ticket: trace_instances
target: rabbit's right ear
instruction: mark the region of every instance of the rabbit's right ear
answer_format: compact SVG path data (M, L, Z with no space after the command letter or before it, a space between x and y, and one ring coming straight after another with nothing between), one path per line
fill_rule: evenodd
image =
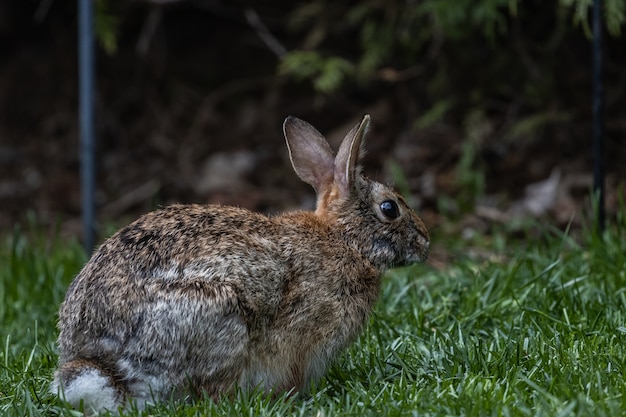
M370 116L366 114L363 118L361 122L352 128L345 137L337 153L334 166L334 180L338 187L340 194L345 197L349 196L355 185L355 179L360 173L359 159L364 153L362 148L363 140L370 123Z
M312 186L318 194L331 185L333 181L334 159L334 154L328 143L321 133L308 123L293 116L290 116L285 119L283 126L284 135L286 140L290 158L294 169L300 179Z

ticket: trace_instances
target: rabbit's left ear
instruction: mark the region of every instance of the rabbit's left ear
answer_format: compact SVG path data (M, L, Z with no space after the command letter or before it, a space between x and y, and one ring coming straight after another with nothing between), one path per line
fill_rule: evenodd
M290 116L285 119L283 126L284 135L286 140L291 162L296 173L303 181L313 186L318 196L331 186L333 180L334 160L334 154L328 143L321 133L308 123L293 116Z
M365 115L360 123L350 130L343 140L334 162L334 180L339 189L341 195L345 198L347 198L354 186L356 176L359 175L359 167L358 163L360 158L364 152L362 149L363 138L370 124L370 115Z

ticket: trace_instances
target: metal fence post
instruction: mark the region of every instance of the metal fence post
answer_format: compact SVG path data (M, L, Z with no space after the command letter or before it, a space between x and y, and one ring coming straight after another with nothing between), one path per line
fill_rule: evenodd
M94 116L94 59L93 0L78 0L78 14L79 20L78 33L79 71L79 113L80 135L80 165L83 237L83 244L88 255L92 253L95 243L95 188L94 145L95 139Z

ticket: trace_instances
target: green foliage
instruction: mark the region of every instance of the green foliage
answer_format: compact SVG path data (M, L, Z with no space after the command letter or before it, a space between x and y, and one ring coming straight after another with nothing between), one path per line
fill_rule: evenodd
M605 23L609 33L614 36L621 36L621 28L624 24L625 18L626 1L622 0L603 0ZM589 25L591 9L593 5L593 0L560 0L560 3L569 8L573 9L573 20L574 24L582 26L586 34L590 37L591 31Z
M513 124L507 133L507 137L514 139L531 136L532 133L540 130L551 123L561 122L565 122L571 119L570 115L563 113L558 113L548 110L546 111L541 111L522 118Z
M621 36L621 29L626 19L626 1L622 0L604 0L604 6L605 18L607 29L612 36Z
M113 54L117 51L118 42L119 20L112 11L108 0L96 0L95 5L95 15L94 17L95 33L96 38L106 53Z
M454 198L444 194L438 195L438 209L443 215L452 218L457 218L461 214L472 212L476 206L477 200L485 196L486 180L485 170L479 155L482 144L491 132L492 126L481 109L475 109L467 114L464 123L464 135L466 139L461 144L460 156L455 169L455 182L458 192Z
M482 0L478 2L471 0L429 0L421 3L418 7L423 15L434 20L435 27L442 31L445 36L451 38L458 38L467 36L472 32L482 33L487 39L492 39L496 36L507 31L507 19L510 15L514 16L517 9L518 0Z
M280 67L281 72L287 74L292 74L299 79L311 79L316 90L322 92L330 92L335 90L343 83L345 78L354 72L353 66L345 59L338 57L322 57L319 53L311 51L296 51L286 56L282 61Z
M344 353L308 396L281 396L274 400L259 392L241 393L216 403L209 399L191 403L166 401L140 413L133 409L124 416L211 416L234 415L265 416L287 415L300 416L428 416L451 415L478 416L615 416L624 414L626 385L626 329L624 325L626 306L626 239L626 217L624 213L601 234L585 230L578 240L540 224L530 226L524 239L511 241L505 230L489 236L479 234L461 244L457 238L434 234L435 251L448 250L452 260L443 271L422 265L388 271L375 312L363 336ZM31 237L17 231L12 236L4 237L0 246L0 278L3 310L0 320L0 414L4 416L78 416L46 391L56 362L54 317L65 288L85 258L77 243Z
M418 130L427 128L441 121L453 106L454 102L451 100L442 99L434 103L435 104L417 119L413 127Z
M456 181L460 190L459 194L456 198L457 209L462 213L467 213L472 211L476 204L476 200L484 195L485 187L485 176L482 167L477 166L477 157L478 149L477 144L471 141L464 141L462 145L461 157L457 165L456 174Z
M535 16L553 14L559 19L571 19L571 23L564 25L566 31L575 26L580 26L589 34L589 16L592 0L563 0L539 4L514 0L436 0L380 2L376 0L368 0L360 3L330 3L319 1L305 3L295 9L290 20L292 29L305 31L303 47L287 54L281 66L282 71L300 80L311 80L317 92L330 93L338 90L351 81L364 83L385 79L382 72L389 67L399 71L418 65L422 66L435 57L453 65L461 53L466 54L469 43L476 54L486 46L495 50L501 57L486 63L474 54L474 66L487 66L491 70L497 70L501 62L518 65L520 51L501 44L510 34L509 29L516 22L532 30L535 23L542 24ZM610 34L618 37L625 20L626 0L605 0L605 23ZM326 73L330 81L320 82ZM329 20L336 24L330 29ZM555 27L562 28L558 20ZM442 50L443 44L450 45ZM461 68L469 70L469 65Z

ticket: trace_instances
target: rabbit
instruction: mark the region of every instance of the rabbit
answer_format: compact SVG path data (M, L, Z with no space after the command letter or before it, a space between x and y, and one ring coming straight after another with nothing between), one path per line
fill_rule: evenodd
M239 389L247 391L259 388L271 395L305 393L312 382L323 376L330 362L360 334L379 295L382 272L389 267L426 261L430 240L425 224L398 193L386 186L362 176L359 159L370 118L368 114L345 136L336 156L325 138L312 125L289 115L282 125L291 162L298 177L315 189L317 199L315 211L295 211L269 217L241 208L218 205L172 205L147 214L115 233L97 249L69 287L59 312L59 363L50 390L78 409L82 403L86 415L108 410L114 413L133 405L141 409L159 400L176 399L192 400L206 395L217 401Z

